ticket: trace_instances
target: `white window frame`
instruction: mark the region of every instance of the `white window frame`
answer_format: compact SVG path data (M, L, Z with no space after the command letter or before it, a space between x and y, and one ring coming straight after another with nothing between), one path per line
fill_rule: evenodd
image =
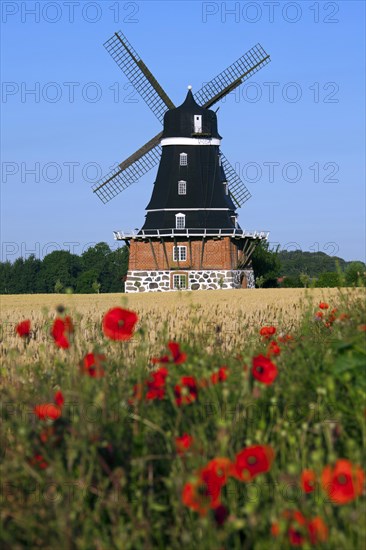
M187 166L188 162L188 157L187 153L182 152L179 156L180 156L180 166Z
M202 115L194 115L194 133L202 133Z
M181 213L179 213L175 215L175 228L178 229L185 229L185 214Z
M187 275L183 274L174 274L173 277L173 288L176 289L187 289ZM182 282L182 281L184 281L183 285Z
M221 154L220 152L218 156L219 166L222 166L222 163Z
M173 249L173 261L177 262L177 261L181 262L185 262L187 259L187 247L185 246L174 246Z
M227 195L229 194L228 189L228 183L224 181L223 183L225 191L226 196Z
M186 195L187 193L187 182L184 180L179 180L178 183L178 195Z

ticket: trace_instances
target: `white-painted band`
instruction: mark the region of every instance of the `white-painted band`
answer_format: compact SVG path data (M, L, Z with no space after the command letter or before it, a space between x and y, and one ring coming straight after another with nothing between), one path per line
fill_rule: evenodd
M228 211L231 209L227 208L163 208L161 209L147 209L146 212L168 211L178 211L182 210L187 211L202 211L200 210L209 211Z
M198 138L176 137L169 138L165 138L161 140L160 144L161 146L174 145L193 145L197 146L202 145L209 145L220 146L222 140L215 138L209 138L211 139L196 137Z

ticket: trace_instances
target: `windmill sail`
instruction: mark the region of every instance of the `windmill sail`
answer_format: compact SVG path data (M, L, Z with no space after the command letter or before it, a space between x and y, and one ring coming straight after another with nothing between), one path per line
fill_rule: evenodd
M268 63L270 62L270 57L261 46L260 44L257 44L226 69L209 82L202 87L199 91L194 94L195 99L198 104L206 108L210 108L214 104L254 74Z
M175 108L175 106L123 34L120 30L112 36L104 45L107 50L158 119L162 124L166 110ZM159 133L105 176L93 188L93 192L105 203L134 183L142 176L159 163L161 151L159 143L163 133ZM199 90L194 96L196 102L206 108L210 107L268 63L270 58L263 48L257 44L226 69ZM221 156L230 192L233 200L239 208L251 196L248 190L225 156Z
M249 191L232 166L221 151L221 160L222 164L226 177L231 197L238 207L241 207L251 196Z
M132 184L139 180L142 176L159 163L161 152L161 147L159 144L162 133L158 134L127 159L120 164L105 176L93 188L93 192L95 192L102 202L106 203Z
M114 60L127 77L136 90L144 100L161 123L163 123L164 112L175 107L170 99L152 74L128 41L121 31L119 31L103 44Z

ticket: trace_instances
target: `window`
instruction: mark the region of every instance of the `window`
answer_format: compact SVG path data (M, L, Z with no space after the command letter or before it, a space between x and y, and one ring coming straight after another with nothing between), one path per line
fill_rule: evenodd
M202 115L194 115L194 133L202 133Z
M180 166L186 166L188 162L187 161L187 154L183 152L183 153L180 154Z
M184 229L185 227L185 215L181 213L177 214L176 215L176 229Z
M222 165L221 152L218 156L219 166L223 166Z
M228 184L227 182L223 182L225 193L227 196L228 194Z
M178 194L181 195L186 195L186 190L187 184L186 186L186 181L182 180L178 181Z
M231 219L233 223L235 226L235 228L238 228L237 217L238 216L231 216Z
M173 287L176 289L186 289L187 287L187 280L186 275L173 275Z
M185 246L175 246L173 249L173 260L176 261L186 261L187 255L187 247Z

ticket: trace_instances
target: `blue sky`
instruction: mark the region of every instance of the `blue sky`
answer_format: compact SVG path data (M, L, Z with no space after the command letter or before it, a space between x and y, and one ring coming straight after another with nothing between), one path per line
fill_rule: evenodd
M146 105L133 91L127 80L103 47L103 42L120 28L177 106L184 100L188 84L197 90L259 41L273 60L220 105L218 115L224 153L245 179L253 197L238 211L241 228L270 231L270 241L288 249L319 250L351 260L365 260L365 61L365 2L198 2L119 2L107 0L103 2L2 2L2 193L2 260L11 259L34 252L38 258L55 249L69 249L79 254L91 244L104 240L114 247L112 230L138 228L143 224L145 207L149 201L156 170L148 173L136 184L104 206L91 191L92 182L117 162L121 162L160 130L160 124Z

